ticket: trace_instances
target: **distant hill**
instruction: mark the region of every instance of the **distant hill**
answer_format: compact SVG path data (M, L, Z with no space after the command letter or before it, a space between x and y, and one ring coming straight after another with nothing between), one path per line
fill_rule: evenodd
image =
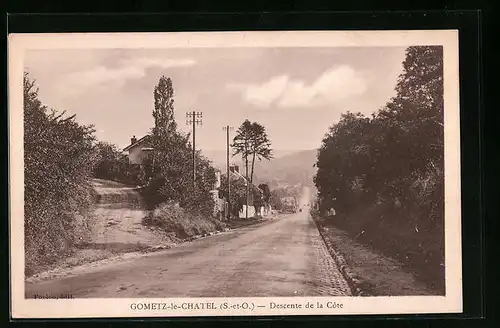
M268 183L271 188L297 185L313 187L314 185L313 178L316 173L316 168L312 166L316 163L317 150L304 150L273 159L270 161L265 161L257 162L255 166L254 180L258 183Z
M255 168L254 179L255 183L268 183L271 188L282 186L291 186L299 184L303 186L312 186L314 185L312 180L316 172L315 164L317 152L316 150L304 150L300 151L284 150L274 151L276 157L270 161L264 160L255 162ZM213 165L222 171L226 171L226 152L221 150L202 151L204 156L211 160ZM244 164L240 157L234 157L230 159L230 164L236 164L240 166L240 172L244 175Z
M226 170L226 150L202 150L202 155L212 161L212 165L221 170ZM273 152L275 159L280 158L292 154L297 153L302 151L294 150L274 150L273 148ZM240 165L240 167L244 167L243 161L240 156L230 157L230 163Z

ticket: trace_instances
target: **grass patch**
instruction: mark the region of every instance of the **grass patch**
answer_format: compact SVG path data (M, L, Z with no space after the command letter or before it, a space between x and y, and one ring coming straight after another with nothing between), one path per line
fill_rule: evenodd
M250 217L249 219L243 218L233 219L226 223L226 226L230 229L234 229L249 226L263 222L268 220L258 216L254 217Z
M149 212L147 216L142 219L142 224L146 226L159 228L171 236L171 238L180 241L196 236L208 234L218 231L222 231L227 227L226 224L210 216L206 216L186 210L176 205L163 204L154 210Z
M413 295L444 295L444 268L437 260L436 250L439 246L435 241L432 234L428 236L424 233L419 236L414 233L405 233L406 231L398 231L396 227L375 226L371 227L354 227L342 219L328 218L320 218L316 212L312 214L324 237L329 239L334 248L344 256L354 276L360 283L359 288L370 295L376 296ZM376 229L383 229L384 233L375 234ZM412 245L421 245L418 248Z

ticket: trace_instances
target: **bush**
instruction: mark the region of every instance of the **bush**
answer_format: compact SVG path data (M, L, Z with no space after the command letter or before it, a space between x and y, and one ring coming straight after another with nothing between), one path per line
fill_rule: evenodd
M148 209L153 209L163 203L169 202L174 203L190 211L209 216L213 215L214 201L210 192L215 184L215 171L207 162L203 163L201 157L198 160L198 178L196 186L193 186L192 179L192 172L186 164L178 163L168 166L169 161L165 156L161 166L157 168L156 172L142 190L142 196ZM186 152L190 149L185 149Z
M117 149L115 145L105 142L99 142L96 146L98 157L98 162L93 172L94 176L98 178L119 182L131 185L139 185L144 181L141 181L141 172L138 166L130 164L129 161L128 156L123 154Z
M25 248L25 271L27 275L39 269L41 265L52 263L71 251L71 246L88 237L90 232L91 208L93 201L92 189L89 182L96 159L93 145L94 139L92 127L79 125L74 120L74 116L63 118L64 113L58 113L53 110L49 112L38 99L38 92L33 81L25 73L24 80L24 146Z
M157 227L163 230L167 233L171 233L176 238L182 240L197 235L201 235L223 230L225 226L222 222L209 216L203 216L198 213L183 209L175 204L169 203L163 203L145 217L142 222L144 225L149 226Z

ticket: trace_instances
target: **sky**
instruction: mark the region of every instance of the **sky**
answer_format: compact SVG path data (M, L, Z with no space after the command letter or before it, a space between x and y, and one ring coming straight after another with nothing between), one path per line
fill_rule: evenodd
M188 111L203 112L203 125L196 128L196 147L202 150L224 150L226 146L226 135L222 128L227 125L237 128L246 118L264 125L274 149L289 150L317 149L329 127L339 120L341 114L346 111L359 112L369 115L382 107L392 97L398 76L402 71L405 47L385 47L267 48L186 48L164 49L57 49L28 51L25 58L25 68L36 81L41 101L50 108L76 115L78 123L95 125L97 139L115 144L120 148L127 147L133 134L139 138L148 133L153 124L153 90L161 75L169 77L173 80L175 117L180 130L191 132L191 126L186 125L185 116Z

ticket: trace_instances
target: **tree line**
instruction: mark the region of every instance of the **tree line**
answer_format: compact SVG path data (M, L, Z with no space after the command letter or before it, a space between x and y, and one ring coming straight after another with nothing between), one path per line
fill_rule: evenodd
M441 46L414 46L407 48L402 72L395 87L396 95L381 109L369 117L357 113L345 112L339 122L331 126L323 140L317 156L317 173L314 179L318 192L319 207L324 216L335 212L334 223L349 231L358 238L401 259L405 264L423 274L439 288L444 288L444 146L443 113L443 50Z

